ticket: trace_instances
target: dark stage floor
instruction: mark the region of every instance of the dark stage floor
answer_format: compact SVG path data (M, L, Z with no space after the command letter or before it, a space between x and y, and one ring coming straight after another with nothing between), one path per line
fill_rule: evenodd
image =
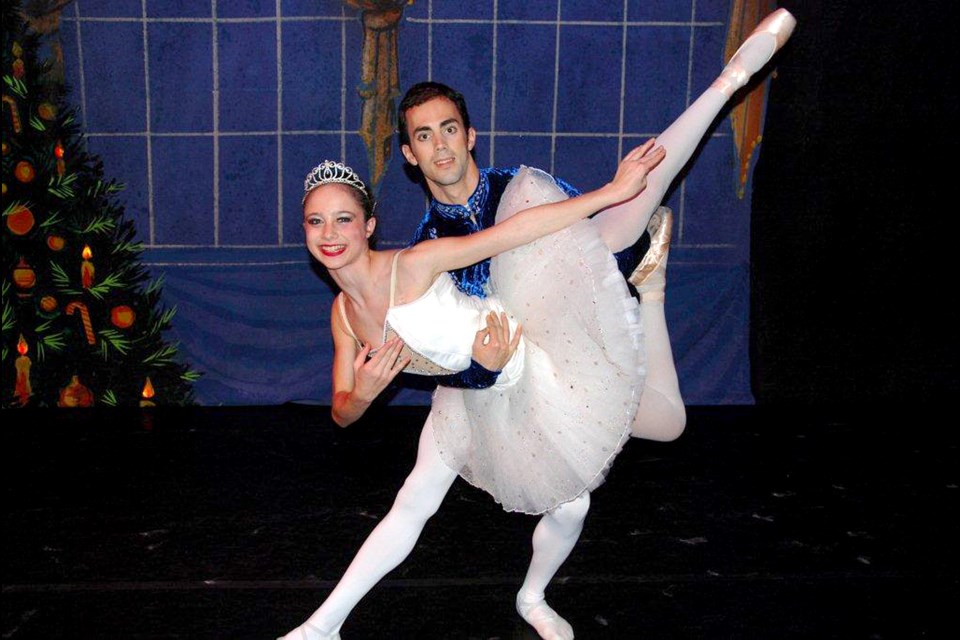
M412 462L424 408L385 409L346 431L333 428L321 406L157 410L151 416L125 410L5 411L3 434L4 540L2 638L272 639L304 619L327 593L368 531L384 515ZM579 638L929 638L950 636L960 595L957 542L960 471L956 430L932 415L913 416L886 408L863 412L691 407L687 433L674 444L631 441L595 498L581 541L547 596L573 624ZM409 560L364 599L343 629L344 639L533 639L511 605L527 562L534 517L503 513L486 495L458 481Z

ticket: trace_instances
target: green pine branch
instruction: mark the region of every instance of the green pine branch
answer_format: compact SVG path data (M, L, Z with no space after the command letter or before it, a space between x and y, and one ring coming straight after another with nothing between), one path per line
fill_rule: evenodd
M6 217L18 211L22 208L31 208L33 205L28 201L21 201L17 200L10 203L4 210L2 215Z
M155 335L162 331L165 327L169 326L173 318L177 312L177 307L175 306L165 310L159 316L155 318L148 331L148 335Z
M187 370L180 376L182 380L190 383L195 382L201 378L201 374L199 372L192 370Z
M87 190L87 195L92 198L96 198L102 194L111 195L115 194L125 189L125 185L117 182L105 183L101 180L96 180L94 184Z
M126 355L129 351L132 344L131 340L114 329L103 329L97 333L101 338L101 350L104 360L108 360L108 348L111 347L121 355Z
M151 281L145 290L145 294L149 295L157 291L161 288L164 281L165 275L161 274L159 277Z
M116 244L111 251L112 254L122 254L120 253L138 254L143 251L143 243L139 241L134 242L124 241Z
M115 407L119 405L119 402L116 395L112 389L109 389L101 395L100 402L105 405Z
M2 313L2 331L5 332L15 327L16 322L15 315L15 311L13 307L9 302L8 296L10 285L6 280L4 280L2 293L4 301Z
M55 226L60 223L61 212L58 210L50 213L46 220L42 221L40 225L41 228L46 228Z
M123 279L124 272L115 272L110 274L100 282L88 289L89 294L100 300L111 291L115 289L124 287L125 283Z
M5 84L9 87L12 92L21 98L26 98L28 92L26 84L19 79L9 75L5 75L3 78Z
M31 115L30 122L31 127L37 131L42 132L46 131L46 126L40 118L35 115Z
M111 233L116 227L116 220L109 216L101 215L93 219L81 232L83 234L95 233L106 234Z
M145 358L142 362L146 365L152 364L159 365L167 365L172 364L173 359L177 353L177 348L172 345L165 345Z
M51 177L48 186L48 192L63 200L72 199L75 195L75 191L73 187L74 182L78 179L78 174L74 173L70 173L62 176L59 175Z
M56 353L62 351L66 345L65 337L65 332L61 331L49 335L38 337L36 345L38 362L44 360L46 355L46 348Z
M80 292L71 288L71 280L61 265L55 262L51 262L50 265L53 280L58 289L62 289L63 293L76 295Z

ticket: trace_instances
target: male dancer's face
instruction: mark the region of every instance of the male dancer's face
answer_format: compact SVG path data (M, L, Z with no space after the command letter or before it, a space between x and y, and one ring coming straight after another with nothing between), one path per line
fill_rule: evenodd
M464 127L461 116L455 104L445 97L437 97L406 111L405 115L410 143L402 145L401 150L409 163L420 168L434 197L443 202L463 204L476 187L479 177L479 170L470 152L474 147L476 136L475 129Z

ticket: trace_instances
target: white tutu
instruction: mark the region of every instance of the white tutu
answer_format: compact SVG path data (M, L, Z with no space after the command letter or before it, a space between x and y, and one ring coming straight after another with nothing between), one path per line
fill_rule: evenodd
M467 390L439 387L434 395L432 415L437 445L444 462L470 483L490 493L506 510L540 514L597 487L629 436L644 381L642 338L639 307L630 293L611 253L596 232L593 222L588 220L492 259L490 287L512 317L522 324L526 347L523 371L518 382L504 388ZM523 166L505 190L497 215L498 223L523 209L567 198L547 173Z

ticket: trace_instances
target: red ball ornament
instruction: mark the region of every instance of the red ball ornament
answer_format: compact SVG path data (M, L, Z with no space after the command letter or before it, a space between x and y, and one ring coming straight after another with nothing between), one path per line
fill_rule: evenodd
M46 242L49 249L56 252L61 251L65 246L65 240L62 236L52 235L47 238Z
M43 119L47 121L51 121L55 120L57 112L56 107L52 104L48 102L43 102L38 107L38 115Z
M111 309L111 323L118 328L123 329L129 328L134 322L136 318L136 314L132 308L126 305L119 305Z
M59 407L88 407L93 405L94 401L92 392L80 382L78 376L74 375L68 385L60 392L58 404Z
M35 221L34 215L27 206L20 205L13 210L6 218L6 223L9 230L15 235L22 236L26 234L33 228Z
M40 302L40 306L43 311L47 313L51 313L57 309L58 305L57 299L52 296L44 296Z
M14 268L12 276L14 282L18 288L25 291L30 289L36 285L36 275L34 269L21 258L16 268Z
M28 161L21 161L15 166L14 173L15 177L20 181L24 183L30 183L36 176L36 172L33 166Z

